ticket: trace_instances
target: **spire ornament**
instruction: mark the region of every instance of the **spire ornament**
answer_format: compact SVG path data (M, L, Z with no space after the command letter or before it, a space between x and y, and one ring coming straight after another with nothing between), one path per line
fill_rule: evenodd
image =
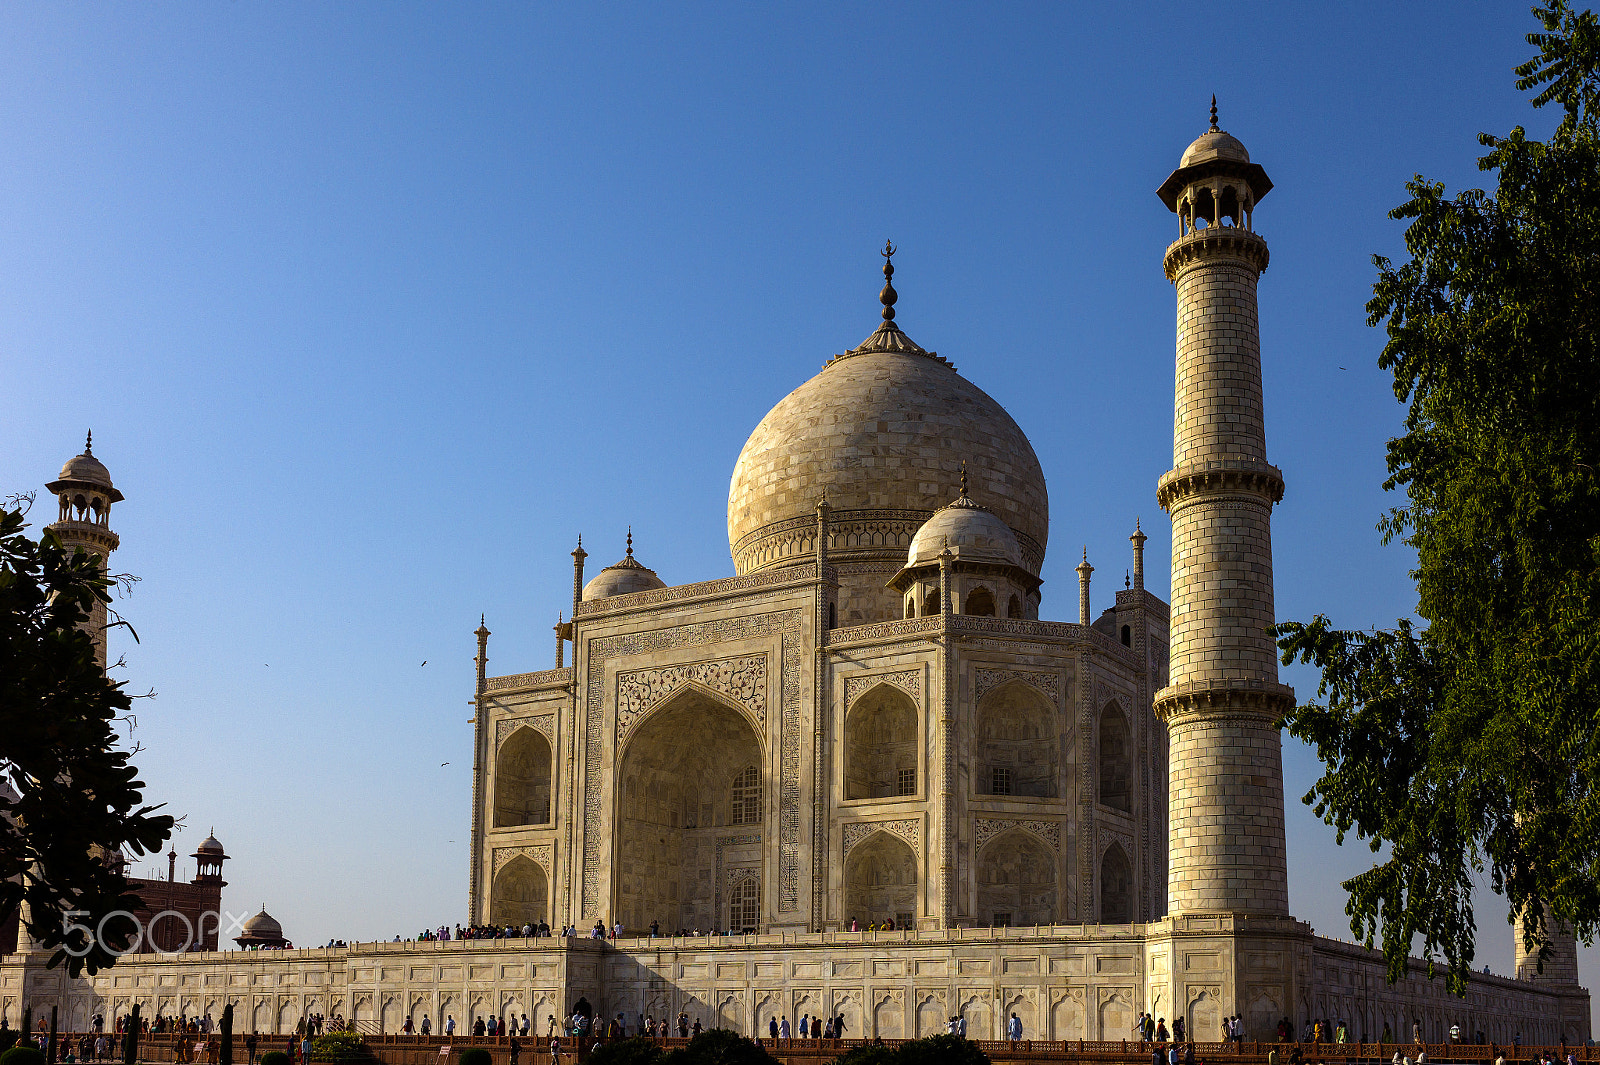
M631 559L633 556L633 545L631 531L631 523L628 527L626 541L626 557Z
M86 439L85 452L86 455L92 455L92 429L87 431Z
M895 317L894 305L897 301L898 295L892 284L894 269L892 262L892 257L897 250L891 241L887 240L881 255L886 259L883 271L886 282L880 293L880 300L884 308L882 315L883 321L892 322Z
M1208 132L1212 133L1221 132L1218 125L1218 119L1217 102L1215 94L1212 94L1211 100L1210 117L1210 122Z

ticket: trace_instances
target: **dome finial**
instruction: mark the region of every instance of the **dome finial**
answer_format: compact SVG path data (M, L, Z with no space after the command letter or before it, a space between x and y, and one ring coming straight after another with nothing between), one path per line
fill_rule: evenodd
M895 317L894 305L897 300L897 293L892 284L892 278L894 271L892 263L892 257L897 250L890 240L886 240L884 248L881 254L886 260L883 271L886 280L886 284L880 293L880 301L883 305L882 318L887 322L892 322Z
M1209 132L1215 133L1220 131L1218 124L1217 102L1215 94L1212 94L1211 100Z
M626 555L628 558L632 558L633 554L631 527L631 523L628 527L626 542L627 546Z
M966 461L963 459L960 477L960 498L965 499L968 495L968 489Z
M87 431L86 437L85 454L88 455L92 455L92 429Z

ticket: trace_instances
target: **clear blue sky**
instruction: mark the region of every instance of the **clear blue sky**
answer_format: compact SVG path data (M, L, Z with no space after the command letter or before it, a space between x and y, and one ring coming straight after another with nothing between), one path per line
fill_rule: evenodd
M1204 125L1209 99L1278 185L1255 214L1274 254L1260 291L1271 453L1290 485L1275 520L1279 616L1381 626L1413 608L1404 551L1378 545L1384 443L1401 419L1364 316L1374 253L1402 254L1401 227L1385 218L1416 171L1458 187L1478 185L1476 132L1551 128L1511 86L1533 19L1518 4L987 5L11 5L0 11L0 492L42 488L91 428L120 489L118 566L144 579L122 608L143 641L118 640L131 688L158 692L138 710L149 792L189 818L185 854L213 827L229 848L229 908L270 907L298 943L389 936L464 916L473 627L487 613L494 673L547 668L579 531L598 565L615 560L631 521L640 557L673 584L731 573L724 524L728 476L744 438L773 403L874 327L882 240L896 240L901 325L1005 404L1031 438L1049 480L1053 518L1043 614L1068 620L1080 545L1097 565L1096 611L1120 584L1135 515L1151 535L1151 585L1164 595L1168 538L1153 486L1170 462L1173 296L1159 262L1177 227L1153 192ZM1337 881L1369 860L1291 802L1292 908L1326 934L1347 935ZM1512 939L1494 900L1481 911L1481 961L1507 971ZM1314 779L1315 760L1291 745L1286 759L1292 797Z

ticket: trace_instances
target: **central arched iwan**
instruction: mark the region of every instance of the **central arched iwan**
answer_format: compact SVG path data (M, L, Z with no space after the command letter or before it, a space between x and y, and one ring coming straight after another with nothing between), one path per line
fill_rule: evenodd
M741 712L719 698L695 687L674 694L635 729L619 761L616 812L616 917L626 928L638 930L658 921L663 930L724 928L730 900L718 898L717 887L732 866L759 871L768 798L762 746L755 729ZM741 918L747 918L752 910L747 896L741 896ZM739 842L719 845L719 838L732 835Z

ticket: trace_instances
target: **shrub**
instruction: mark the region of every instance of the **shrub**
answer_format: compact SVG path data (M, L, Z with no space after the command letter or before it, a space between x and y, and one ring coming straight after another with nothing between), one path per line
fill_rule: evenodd
M0 1054L0 1065L45 1065L45 1057L42 1051L30 1045L15 1045Z
M902 1044L895 1055L895 1065L989 1065L990 1059L974 1042L954 1035L942 1034Z
M333 1032L314 1037L312 1051L313 1061L332 1062L343 1061L363 1054L364 1050L362 1038L358 1032L345 1030Z
M663 1057L663 1051L655 1041L647 1038L635 1037L602 1044L588 1059L589 1065L656 1065Z
M274 1050L263 1053L259 1060L259 1065L290 1065L288 1055L284 1051Z
M459 1056L459 1065L492 1065L492 1058L488 1051L478 1047L471 1047L462 1051Z
M868 1044L854 1048L845 1054L835 1059L832 1065L898 1065L899 1059L898 1050L885 1046Z
M688 1045L665 1056L662 1065L779 1065L778 1061L758 1044L731 1031L723 1029L708 1029L692 1039Z
M16 1044L19 1034L16 1030L8 1028L0 1031L0 1052L4 1051Z

